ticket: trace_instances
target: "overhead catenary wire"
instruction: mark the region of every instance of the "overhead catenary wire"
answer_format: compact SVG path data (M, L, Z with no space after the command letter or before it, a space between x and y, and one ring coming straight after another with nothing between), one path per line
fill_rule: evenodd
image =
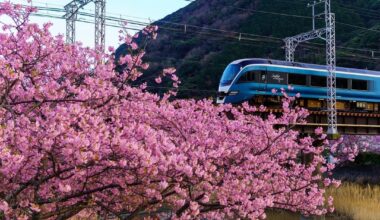
M380 60L380 58L377 58L367 57L353 53L343 52L344 51L339 51L340 55L339 60L345 60L349 58L349 57L354 58L358 58L365 59L367 60L361 60L362 62L373 63L377 63L379 62L375 60ZM261 47L272 48L276 48L278 49L280 45L279 46L263 45L252 44L239 42L236 42L236 44L241 44L245 46L249 46L263 48ZM308 49L311 49L320 50L321 48L308 45L306 45ZM207 38L207 40L223 40L222 38L218 39L211 38ZM234 42L231 42L225 41L222 43L227 44L234 44ZM180 36L184 37L193 38L193 36L183 35ZM341 55L345 55L345 57L344 57ZM196 36L199 37L203 37L201 36ZM204 36L207 37L209 36ZM353 59L348 59L351 60Z
M268 39L277 40L281 42L282 44L282 38L275 37L271 36L266 36L254 34L237 32L235 31L229 31L221 29L204 27L195 25L179 23L166 21L156 21L156 23L169 24L177 25L179 26L183 26L189 28L193 27L194 28L198 28L202 30L213 31L221 32L222 33L243 36L257 37L262 38L266 40ZM132 19L126 19L118 17L107 16L108 20L121 21L126 21L131 23L132 24L138 24L144 26L149 25L150 23L131 20ZM355 50L363 52L373 53L380 53L380 51L373 49L361 49L349 47L339 46L337 47L341 49L353 50ZM358 26L341 23L341 24L357 28L365 29L367 29L362 27ZM80 13L83 15L90 15L92 14L86 13ZM322 46L324 44L310 43L311 44L321 45ZM241 36L240 39L242 39ZM307 17L310 18L312 17Z
M230 7L234 7L240 10L247 11L249 11L261 13L275 15L280 16L284 16L298 18L310 19L312 18L311 16L299 15L284 13L274 12L270 11L266 11L253 9L249 9L233 6L227 6ZM337 24L339 24L351 27L356 28L363 30L370 31L378 33L380 33L380 30L377 30L359 26L357 25L348 24L343 22L337 22ZM161 21L157 20L154 22L162 22L176 24L180 24L178 23L165 21ZM135 18L137 18L146 20L150 20L152 19L140 17L134 17ZM350 9L348 10L355 10L348 7L342 6L339 7ZM194 0L186 0L184 1L194 2ZM380 20L380 17L377 17L375 18ZM116 16L116 13L107 13L110 14L115 14ZM53 4L57 6L59 5L57 4ZM128 16L130 17L134 18L132 17L134 16ZM88 10L86 11L90 11L92 10ZM285 0L280 0L283 1ZM188 25L190 24L185 24Z
M200 26L180 23L165 21L156 21L156 23L161 23L177 25L189 27L199 28L203 30L218 31L224 33L234 34L239 35L251 36L260 37L264 39L268 39L268 38L281 41L282 43L282 39L277 37L269 36L258 35L256 34L244 33L233 31L229 31L221 29L213 28L202 27ZM340 49L355 50L363 52L374 53L380 53L380 51L373 49L361 49L349 47L339 46ZM136 24L136 22L139 22L139 25L147 25L151 23L146 22L137 21L130 19L123 19L115 17L109 16L107 16L109 19L124 20L131 23L132 24ZM273 12L259 11L255 10L255 12L272 13L270 14L277 15L295 16L298 18L310 18L312 17L305 16L301 16L289 14L279 13ZM46 7L36 6L38 9L43 10L61 12L65 11L64 10L60 8L56 8ZM376 31L376 32L380 33L380 29L379 31L366 28L354 25L352 25L344 23L340 23L340 24L359 29L366 30ZM144 19L148 20L150 19L146 18ZM249 9L243 9L246 10L251 10ZM81 14L86 14L86 13L81 12L83 13ZM87 13L88 16L90 14L88 13ZM314 44L316 43L312 43L310 44ZM144 18L139 18L142 19Z
M334 1L332 6L335 7L343 9L349 10L364 17L369 17L377 19L380 19L379 15L379 11L358 7L353 6L349 7L346 5L339 2ZM274 0L276 1L289 3L299 5L305 6L311 2L311 0L305 0L307 1L300 0L296 1L286 0Z
M297 15L293 14L283 13L268 11L254 9L250 9L238 7L237 6L227 5L227 7L232 7L242 11L255 12L260 13L273 15L290 17L295 18L312 19L312 17L311 16L301 15ZM342 22L337 21L336 23L342 25L346 26L363 30L378 33L380 33L380 30L372 29L356 25L349 24ZM376 19L380 20L380 17L376 17Z
M241 41L258 41L272 43L283 43L281 38L270 36L266 36L247 33L243 33L214 28L210 28L194 25L185 24L173 22L163 21L155 21L158 23L169 25L175 25L179 27L185 25L189 28L196 28L201 31L193 31L193 33L210 36L218 35L220 37L224 37L234 39ZM151 23L138 21L130 19L126 19L118 17L107 16L107 20L117 22L123 21L127 21L128 23L136 26L135 28L127 27L127 30L139 31L142 28L139 28L150 24ZM372 57L365 57L368 59L376 60L377 58L373 57L374 54L380 53L379 51L372 49L363 49L347 47L339 46L339 49L364 52L371 53ZM64 12L64 10L60 8L55 8L38 6L36 7L40 10L56 12ZM170 30L178 32L182 32L182 30L170 27L165 27L161 24L159 28L166 30ZM49 14L44 14L46 15L40 13L36 16L44 17L42 16L53 18L60 18L58 15L56 16ZM120 28L125 28L118 24L112 24L108 23L107 26L111 27ZM91 13L80 12L79 15L93 17ZM87 20L79 19L78 21L86 23L94 23ZM313 45L323 46L323 44L315 43L307 43ZM217 32L219 33L209 33L204 31ZM187 34L191 33L191 31L187 31Z
M349 7L346 5L344 5L339 2L334 2L334 5L337 5L338 7L350 9L355 10L361 10L369 12L378 13L378 11L369 9L366 9L361 7L357 7L353 6ZM297 0L300 2L305 2L301 4L306 4L311 2L308 0ZM278 0L281 1L288 1L286 0Z
M369 17L373 18L377 20L380 20L379 13L378 11L361 8L351 8L344 5L337 3L333 4L338 6L338 7L353 11L360 15L364 17ZM310 18L312 17L300 15L294 15L286 13L281 13L268 11L249 9L246 10L254 10L256 12L264 13L268 14L286 16L300 18ZM306 5L311 2L309 1L296 1L282 0L278 0L276 1L284 2L301 5ZM185 0L183 1L193 2L197 2L194 0ZM362 12L366 14L361 14L357 11L362 10L364 11ZM245 10L247 9L246 8L242 8Z
M242 11L254 12L268 14L280 16L292 17L295 18L312 19L312 17L310 16L300 15L296 15L292 14L282 13L267 11L252 9L241 8L239 7L234 6L230 6L228 7L232 7ZM373 32L380 33L380 30L377 30L359 26L355 25L348 24L343 22L338 22L338 21L335 23L342 25L348 26L359 29ZM320 19L322 19L321 17Z
M205 30L218 31L226 33L235 34L239 35L242 34L250 36L261 37L266 38L270 38L279 40L283 39L281 38L270 36L265 36L254 34L237 32L235 31L229 31L221 29L203 27L195 25L187 24L173 22L158 20L157 19L156 23L164 23L168 24L181 25L185 27L190 27L200 28ZM273 15L286 16L298 18L305 18L310 19L313 17L307 16L297 15L291 14L272 12L269 11L255 10L236 7L234 8L237 8L241 10L257 12L270 14ZM372 31L380 34L380 30L376 30L363 27L355 25L353 25L341 22L336 22L339 24L346 26L363 30L368 31ZM338 48L345 49L363 51L369 52L370 53L374 52L376 53L380 53L380 51L379 51L372 49L361 49L349 47L345 47L341 46ZM144 25L148 25L150 23L146 22L140 22L140 24ZM144 18L140 17L140 19L151 20L148 18ZM134 22L136 22L130 19L125 19L125 20ZM117 19L121 20L119 19L121 18L114 17L112 18ZM233 5L228 7L234 7ZM109 16L107 17L111 18L113 17ZM57 8L59 9L57 10L63 10L61 9ZM124 15L119 15L122 16L126 16ZM112 13L107 13L110 14Z
M248 41L257 41L265 43L265 42L274 43L273 39L278 41L275 43L282 43L282 39L273 37L269 38L266 38L263 42L263 39L257 39L245 37L244 37L240 39ZM221 34L216 35L212 33L202 32L203 31L194 32L190 32L190 31L187 33L199 34L209 36L219 37L223 38L227 37L233 39L237 39L238 37L237 36L227 35L219 35ZM181 29L172 28L168 27L162 27L162 26L159 28L166 30L174 31L177 32L182 33ZM125 27L119 24L113 24L107 23L107 26L112 27L119 28L123 28ZM139 22L135 23L134 21L131 22L131 20L126 20L130 22L132 23L130 24L134 24L142 26L148 25L148 23L143 23ZM78 20L79 22L88 23L92 23L93 25L93 21L86 20L79 18ZM192 26L196 27L200 27L204 30L210 30L217 31L220 29L204 28L203 28L199 26ZM110 19L107 15L107 20L116 21L121 19L119 18L114 17ZM88 16L92 17L94 15L87 13L79 13L84 16ZM136 28L128 28L128 27L125 29L137 31L141 30L142 29ZM50 15L45 15L48 17L55 18L63 18L59 16L55 16L48 14ZM225 33L231 33L236 34L239 32L230 32L223 30L221 30ZM254 35L255 36L259 38L261 37L265 37L266 36ZM41 14L36 14L39 16L46 16L42 14ZM312 44L318 45L322 45L323 44L311 43ZM59 11L60 9L56 10ZM370 59L370 57L367 58ZM275 48L277 47L272 47Z

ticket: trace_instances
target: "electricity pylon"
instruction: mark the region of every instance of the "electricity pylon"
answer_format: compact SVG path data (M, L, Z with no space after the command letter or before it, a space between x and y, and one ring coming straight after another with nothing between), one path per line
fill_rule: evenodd
M285 54L286 60L290 62L294 62L294 55L296 48L300 43L315 39L322 39L326 41L326 62L328 74L327 81L327 93L328 101L327 99L328 117L328 129L327 133L333 138L338 137L337 122L336 97L336 45L335 22L335 14L331 12L331 0L319 0L307 5L312 8L313 29L311 31L294 36L290 37L284 39L285 43ZM325 20L325 27L316 30L316 19L324 14ZM320 14L315 15L315 6L324 3L324 12Z
M66 20L66 43L74 43L75 41L76 28L75 24L77 17L78 11L86 5L91 2L95 2L95 48L104 51L105 45L105 16L106 0L74 0L67 4L64 8L66 12L64 16Z

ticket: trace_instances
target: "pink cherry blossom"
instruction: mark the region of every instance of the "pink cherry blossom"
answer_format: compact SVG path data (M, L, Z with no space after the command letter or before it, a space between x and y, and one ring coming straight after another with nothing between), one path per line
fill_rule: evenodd
M9 209L8 203L5 201L0 201L0 210L4 212L7 212Z
M315 131L314 131L316 135L322 135L323 133L323 128L321 127L317 127L319 128L315 129Z
M155 80L156 83L160 84L162 82L162 78L161 77L157 77Z
M68 185L59 184L59 190L62 192L66 192L66 193L71 191L71 187L72 186Z
M304 136L291 128L295 124L305 123L308 112L300 107L292 108L295 97L289 97L283 89L283 115L268 114L264 119L259 115L268 111L265 106L255 107L244 104L237 107L230 105L214 105L211 100L183 100L173 97L177 90L173 89L161 96L145 91L146 84L136 86L136 81L147 67L143 60L144 50L140 47L134 52L125 56L118 62L127 66L122 74L115 71L115 61L111 53L102 53L79 44L67 45L62 36L53 37L49 32L50 24L41 27L29 22L29 16L35 9L22 7L6 2L0 4L0 16L8 16L9 23L2 25L3 32L0 36L0 214L9 219L27 219L36 218L67 219L73 216L126 216L130 219L138 219L142 213L153 213L164 208L170 208L173 219L257 219L265 217L265 211L271 208L279 208L310 215L321 215L329 211L324 198L325 191L319 184L323 182L338 186L338 182L323 174L335 168L322 154L332 146L337 150L331 152L338 162L354 158L357 148L344 149L340 147L341 141L329 143L324 139L322 130L317 130L314 136ZM168 68L155 76L157 81L167 80L177 87L180 81L174 68ZM156 37L157 26L147 26L140 35L150 41ZM126 34L121 39L132 48L137 39ZM300 158L302 154L313 155L306 165ZM318 140L321 146L312 146Z

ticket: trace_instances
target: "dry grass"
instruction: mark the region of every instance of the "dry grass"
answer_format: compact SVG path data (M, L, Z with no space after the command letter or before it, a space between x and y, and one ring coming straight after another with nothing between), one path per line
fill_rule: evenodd
M380 186L365 186L357 184L349 183L345 183L337 189L331 188L327 189L327 196L330 195L334 197L334 205L337 213L325 217L321 217L309 218L317 220L323 219L328 220L345 220L349 219L358 220L380 220ZM299 214L284 211L276 210L271 210L267 212L268 220L299 220L301 219ZM88 218L71 218L71 220L98 219L93 216ZM339 214L348 217L340 217L335 214Z
M292 213L284 211L274 210L270 210L272 211L267 212L267 220L300 220L300 215L295 213Z
M317 218L309 218L312 219L341 220L353 219L354 220L380 220L380 186L376 186L370 185L365 186L357 184L349 183L345 183L337 189L331 188L327 189L327 196L332 195L334 198L334 205L337 212L332 215L326 216L325 218L321 217ZM298 220L301 218L297 214L284 211L272 211L267 212L268 220ZM339 218L338 214L343 216Z
M345 183L337 189L333 189L331 188L327 190L327 194L333 196L334 200L334 205L337 212L350 217L355 220L380 220L380 186L364 186L357 184L353 184Z

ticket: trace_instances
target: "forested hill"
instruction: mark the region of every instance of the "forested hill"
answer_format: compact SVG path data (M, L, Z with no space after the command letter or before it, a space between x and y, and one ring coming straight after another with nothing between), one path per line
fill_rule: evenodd
M279 59L284 60L284 52L282 38L311 30L311 8L306 7L308 1L298 0L196 0L187 6L157 22L159 29L158 37L156 41L150 43L147 48L147 59L151 64L150 73L154 73L163 67L175 66L182 81L181 92L181 97L207 97L213 95L217 88L219 79L223 70L228 63L236 59L251 57ZM336 15L337 25L337 58L338 66L373 69L380 70L380 0L333 0L333 11ZM316 40L311 43L306 43L299 46L296 55L296 61L325 64L325 49L324 42ZM322 27L324 19L319 19L317 26ZM375 51L373 55L368 49ZM322 8L316 10L322 12Z

